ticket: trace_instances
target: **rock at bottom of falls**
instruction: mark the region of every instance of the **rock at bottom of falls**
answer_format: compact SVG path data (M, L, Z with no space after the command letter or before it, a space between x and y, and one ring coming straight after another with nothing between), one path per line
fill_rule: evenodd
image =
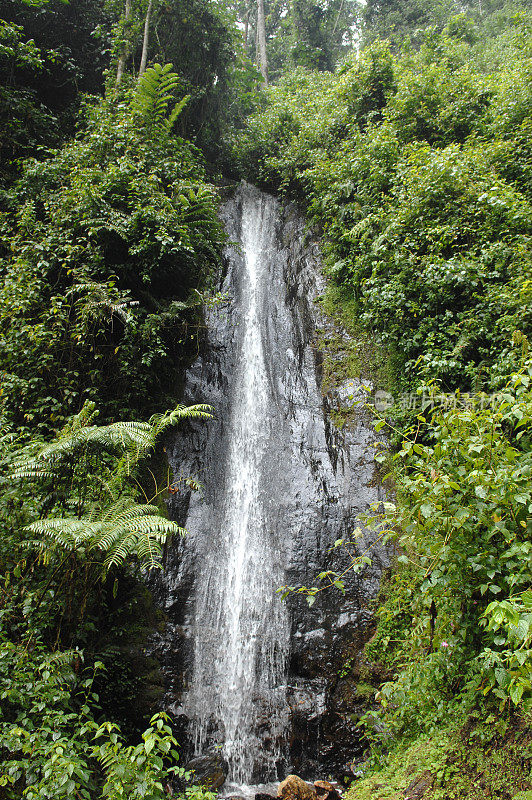
M279 785L277 796L280 800L317 800L317 796L316 789L297 775L291 774Z
M341 789L330 782L325 780L316 780L313 785L307 782L298 776L291 774L281 782L278 788L277 795L278 800L341 800L342 796ZM258 800L257 795L255 800Z
M343 790L338 783L325 780L316 780L313 784L294 774L290 774L279 784L275 783L252 785L241 785L227 782L218 796L222 800L342 800Z
M340 790L334 785L328 781L322 780L318 780L314 782L314 786L317 796L317 800L341 800L342 795Z
M211 790L216 790L222 787L226 780L228 773L230 767L218 750L213 752L208 752L189 761L185 767L186 771L192 773L192 783L208 787Z

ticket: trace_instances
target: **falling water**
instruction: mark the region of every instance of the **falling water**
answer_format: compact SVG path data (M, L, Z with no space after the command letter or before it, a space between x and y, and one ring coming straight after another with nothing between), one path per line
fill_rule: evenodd
M233 379L222 507L218 518L219 530L208 532L213 542L198 580L195 616L193 678L185 706L186 713L192 718L197 752L201 752L214 733L223 741L223 752L230 765L230 779L239 782L249 781L258 768L262 776L275 777L286 703L284 684L289 633L286 610L276 591L284 582L275 543L276 533L265 502L264 467L276 421L263 341L270 265L275 255L275 200L257 193L245 195L243 202L241 240L243 255L243 273L240 278L240 337Z
M379 591L381 573L390 561L383 546L372 551L373 563L362 573L347 573L345 597L333 592L321 593L311 609L299 594L282 603L276 590L283 585L313 585L319 572L330 569L344 573L350 554L332 546L336 540L348 538L370 505L385 497L375 471L373 419L362 407L368 396L362 382L352 379L322 395L320 352L315 343L326 331L339 336L314 301L323 290L319 251L294 207L285 205L245 183L232 190L221 212L230 240L240 246L229 246L219 277L219 301L205 309L205 326L199 354L186 373L183 402L211 404L216 411L213 421L195 423L169 437L166 450L175 475L199 477L204 491L173 493L169 512L189 533L168 548L157 599L165 611L166 624L155 648L166 678L165 706L183 730L182 740L194 745L197 756L220 744L230 765L230 781L241 784L272 780L291 771L306 777L323 770L342 776L345 764L364 750L343 680L337 680L348 656L356 656L371 631L370 601ZM326 411L350 407L350 424L336 429ZM362 553L372 546L374 534L367 531L358 541Z

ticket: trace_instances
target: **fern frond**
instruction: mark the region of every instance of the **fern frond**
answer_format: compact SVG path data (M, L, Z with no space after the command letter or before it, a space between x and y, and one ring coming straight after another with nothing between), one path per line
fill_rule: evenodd
M169 131L171 131L177 119L189 101L192 95L187 95L182 98L182 100L175 105L167 120L164 121Z
M155 505L133 503L130 499L123 498L118 501L104 510L100 518L103 524L121 525L122 524L126 525L139 517L158 514L159 510Z
M205 419L212 418L211 407L203 403L188 407L179 405L171 411L153 416L149 422L122 421L103 426L91 425L75 429L64 434L56 440L44 446L35 456L22 458L13 464L12 477L21 479L39 481L59 477L62 473L65 462L73 462L79 459L84 451L92 451L95 455L106 452L121 457L122 468L129 476L138 462L152 451L158 439L167 428L177 424L184 419Z
M41 664L41 669L52 664L58 666L67 667L71 666L74 659L82 661L84 660L84 656L83 651L76 649L70 649L72 650L50 652L46 654Z
M65 434L55 441L46 445L32 458L19 461L14 466L13 477L40 479L56 475L59 467L67 460L74 458L84 449L90 448L96 451L115 453L126 451L142 453L153 445L153 433L149 423L137 422L118 422L107 426L88 426Z
M80 518L56 518L36 521L26 528L40 538L33 542L43 550L52 551L57 549L71 553L83 547L87 552L97 551L104 556L103 569L105 574L111 567L122 565L131 556L137 557L141 564L149 569L157 567L162 553L162 548L167 538L172 535L184 535L185 531L175 523L163 517L156 506L136 503L131 500L123 498L107 508L95 519L93 514Z
M126 504L122 501L107 511L102 519L101 535L95 546L107 553L104 563L106 570L124 563L130 555L135 555L142 565L150 569L158 566L164 543L169 535L184 535L185 531L173 522L161 516L157 507L132 503Z
M178 405L175 409L164 414L156 414L151 417L149 423L152 427L156 438L167 428L178 423L184 419L212 419L212 406L205 404L198 404L191 406Z
M170 103L175 100L175 94L182 82L176 72L172 72L173 65L170 63L163 66L158 62L145 70L138 82L131 103L132 111L140 115L147 124L151 124L164 130L170 131L191 96L186 96L176 104L167 118L167 114Z
M73 551L85 544L89 545L100 537L101 524L86 518L78 519L68 518L50 518L36 521L27 526L28 530L40 537L39 543L41 547L47 542L65 551Z
M38 464L33 460L26 460L14 463L11 473L11 477L14 479L43 480L52 478L56 475L56 471L50 466Z

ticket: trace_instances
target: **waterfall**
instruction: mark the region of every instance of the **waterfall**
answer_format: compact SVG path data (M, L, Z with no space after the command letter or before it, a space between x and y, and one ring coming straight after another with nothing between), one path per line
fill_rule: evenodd
M321 570L345 571L348 553L332 546L337 539L349 537L364 512L383 496L373 460L373 418L362 408L368 394L361 381L352 378L323 397L320 381L321 352L315 343L319 333L332 326L313 301L323 289L318 248L306 234L305 225L296 210L246 184L239 185L224 204L221 214L231 241L219 279L217 301L206 308L204 333L198 357L187 371L183 402L211 404L216 411L213 421L192 423L169 437L166 450L176 478L194 476L203 484L203 492L184 490L174 493L169 512L189 533L168 548L158 599L167 619L155 649L166 678L165 708L172 714L188 753L200 754L219 745L230 766L230 780L236 783L266 782L290 771L310 777L319 771L342 776L345 764L364 749L344 680L337 679L347 661L354 663L371 628L370 600L378 594L382 569L390 562L382 546L373 552L373 562L362 574L346 574L346 595L325 591L310 609L300 594L283 603L277 590L283 585L314 585ZM350 424L340 431L330 422L326 410L351 405ZM363 553L371 546L373 534L367 531L356 542ZM346 333L332 329L332 334L343 341Z
M197 752L202 752L215 726L223 739L223 752L230 765L230 777L237 782L249 780L259 761L261 772L274 775L279 753L280 728L286 707L284 686L289 636L287 611L277 592L285 580L276 549L276 533L263 498L265 492L264 467L276 423L275 400L270 387L264 344L270 269L276 253L276 202L268 196L248 193L244 197L241 226L241 239L243 258L239 301L241 328L230 398L224 490L218 529L209 531L213 546L209 551L197 580L197 598L194 616L194 663L191 690L185 702L185 712L192 718ZM265 726L273 745L269 752L263 748Z

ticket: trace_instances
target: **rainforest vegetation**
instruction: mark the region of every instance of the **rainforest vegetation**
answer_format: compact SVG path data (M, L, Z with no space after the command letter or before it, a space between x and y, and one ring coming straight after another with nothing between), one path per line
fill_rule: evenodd
M329 287L321 301L368 353L356 369L391 394L375 459L394 482L395 503L369 523L397 546L397 562L375 609L377 628L364 657L381 669L375 700L362 724L372 752L354 797L393 797L412 762L431 771L430 797L525 797L532 788L532 355L532 7L527 0L487 0L469 5L449 0L232 0L127 0L124 8L114 0L1 0L0 5L0 411L2 426L0 445L0 798L163 798L182 769L170 719L157 712L156 666L140 653L149 630L159 624L142 577L158 567L165 539L184 533L166 517L165 499L173 480L164 459L163 432L189 416L208 419L210 408L177 406L184 369L197 350L203 304L213 302L213 278L225 237L217 213L222 186L243 178L298 204L321 239ZM466 761L476 747L487 761Z

